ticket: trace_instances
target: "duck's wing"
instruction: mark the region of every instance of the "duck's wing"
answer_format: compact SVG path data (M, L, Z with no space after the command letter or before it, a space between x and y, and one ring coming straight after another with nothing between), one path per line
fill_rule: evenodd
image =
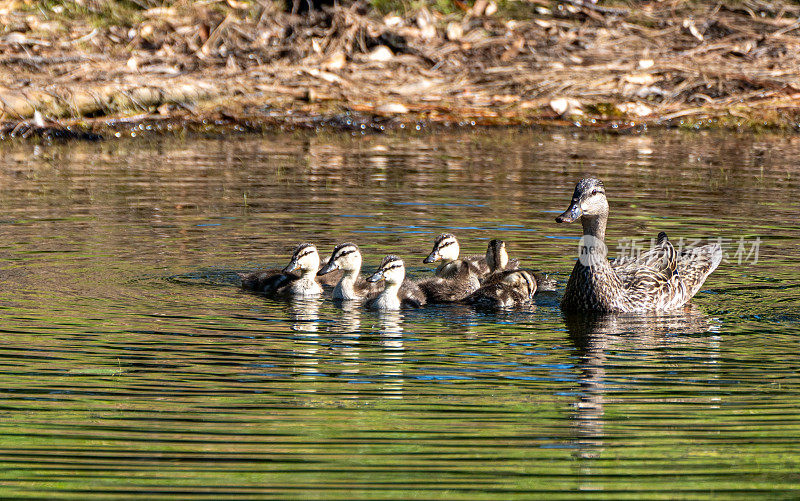
M675 273L677 269L677 264L678 254L669 240L665 232L660 232L656 244L649 250L635 257L623 257L610 262L611 267L620 277L624 282L627 276L632 276L644 271L654 274L662 274L666 278L671 278Z
M462 300L478 289L479 285L473 274L469 270L466 266L463 266L453 278L431 277L416 282L417 287L421 290L428 302L433 303L438 303L457 302Z
M486 284L465 298L463 302L479 308L493 309L501 306L501 302L500 295L503 287L499 281L494 281L491 283Z
M613 267L622 282L628 299L635 308L645 309L667 309L684 303L687 299L685 287L678 274L678 253L669 241L666 234L661 232L654 247L634 261L628 263L624 266Z
M490 269L486 260L486 256L474 255L472 256L468 256L462 259L469 265L469 271L478 277L484 277L490 273Z
M683 250L678 257L678 274L682 279L686 287L689 297L693 297L702 286L706 279L717 267L720 263L723 256L722 249L719 243L713 243L702 246Z

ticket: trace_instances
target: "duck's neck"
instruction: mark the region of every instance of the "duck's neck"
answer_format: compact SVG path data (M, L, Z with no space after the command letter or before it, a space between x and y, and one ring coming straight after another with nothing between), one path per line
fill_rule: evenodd
M588 216L582 216L581 221L583 228L583 232L584 236L591 236L602 241L604 241L606 226L609 213L605 212L598 215Z
M322 290L321 286L317 283L316 278L316 270L301 270L300 277L297 282L300 289L307 294L319 294Z
M387 281L384 288L383 295L389 297L397 297L400 287L400 283L388 283Z
M448 277L452 275L458 271L458 267L455 259L451 260L443 260L442 262L436 270L435 275L443 277Z
M355 284L359 275L359 269L353 270L344 270L342 277L334 289L333 294L334 298L347 300L356 299L358 295L355 290Z
M400 283L386 283L384 290L380 293L379 304L382 309L400 309L400 300L398 294L400 287Z

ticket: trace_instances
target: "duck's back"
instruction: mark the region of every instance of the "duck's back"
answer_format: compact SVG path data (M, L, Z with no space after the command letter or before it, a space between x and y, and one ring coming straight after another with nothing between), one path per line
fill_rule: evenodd
M444 303L461 301L479 288L480 284L473 271L466 261L457 261L452 263L454 272L449 274L447 278L440 276L436 276L423 279L415 282L429 303Z
M291 284L295 280L299 279L299 275L295 273L285 273L279 268L265 270L243 274L239 274L242 282L242 289L265 293L271 293Z
M485 256L477 255L473 255L462 258L462 260L470 267L470 271L474 274L479 278L487 276L491 271Z
M408 279L404 279L403 283L402 283L398 292L398 296L400 299L403 306L415 308L423 306L428 303L426 295L417 283Z
M466 303L482 308L487 308L492 309L513 307L521 305L528 300L518 291L498 281L494 281L485 285L470 295L465 300Z

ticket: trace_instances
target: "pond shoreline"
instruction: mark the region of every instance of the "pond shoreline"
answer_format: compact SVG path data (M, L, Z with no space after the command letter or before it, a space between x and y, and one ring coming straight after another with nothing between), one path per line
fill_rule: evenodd
M149 134L258 132L293 129L368 130L376 133L407 128L532 126L635 132L658 128L798 131L800 127L800 72L791 59L800 46L800 6L787 2L723 2L710 6L687 2L651 1L603 6L577 0L516 3L481 1L411 7L403 4L347 2L304 13L285 12L278 3L237 2L206 4L146 2L132 10L119 2L50 5L0 9L0 103L0 138L101 139L148 129Z

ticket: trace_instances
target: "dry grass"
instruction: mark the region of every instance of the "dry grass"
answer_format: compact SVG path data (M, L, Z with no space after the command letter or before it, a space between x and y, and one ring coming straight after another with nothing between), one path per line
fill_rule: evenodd
M800 40L800 6L790 2L735 1L711 3L670 0L604 4L542 0L494 4L487 0L466 4L453 0L447 9L405 4L396 13L382 14L370 4L356 2L297 15L270 1L161 2L138 0L123 3L88 0L81 3L0 2L0 81L3 119L11 122L31 117L37 111L52 119L116 116L135 113L151 117L205 117L234 116L257 121L261 117L293 111L311 115L330 115L349 110L369 115L390 116L399 121L522 123L561 119L589 124L650 123L690 123L794 125L800 93L800 70L796 63Z

